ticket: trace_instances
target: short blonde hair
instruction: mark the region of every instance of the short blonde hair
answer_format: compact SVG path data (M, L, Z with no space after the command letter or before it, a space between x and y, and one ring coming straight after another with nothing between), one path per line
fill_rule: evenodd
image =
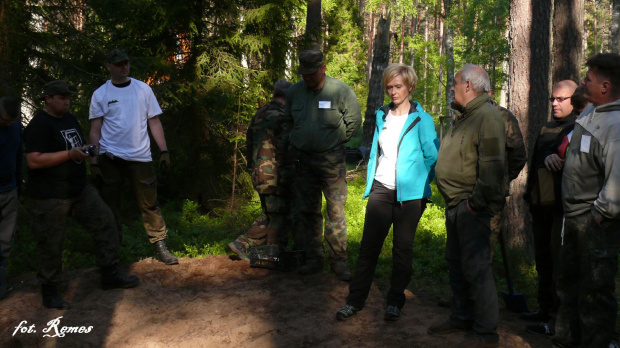
M386 87L389 82L397 76L400 75L402 79L404 84L409 88L411 88L411 94L415 91L418 79L417 75L412 67L401 63L392 63L384 70L383 74L382 79L384 90L387 93Z

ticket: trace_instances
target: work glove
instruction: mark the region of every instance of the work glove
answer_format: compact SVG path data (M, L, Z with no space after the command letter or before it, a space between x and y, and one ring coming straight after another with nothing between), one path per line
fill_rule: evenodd
M91 162L90 168L91 176L90 174L92 183L96 186L99 186L103 181L103 175L101 170L98 164L92 164Z
M171 164L170 157L170 156L167 150L161 152L160 157L159 166L159 170L163 173L164 173L169 169Z

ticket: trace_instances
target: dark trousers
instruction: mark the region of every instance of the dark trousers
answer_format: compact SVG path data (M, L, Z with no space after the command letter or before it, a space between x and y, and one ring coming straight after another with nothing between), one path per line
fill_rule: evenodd
M446 223L447 237L445 257L448 265L450 283L453 294L450 320L459 327L470 327L480 336L493 340L498 338L497 327L499 312L497 292L491 267L490 256L490 221L493 215L488 209L481 211L474 215L469 211L466 199L454 206L446 209Z
M1 297L6 287L6 274L11 248L11 241L16 229L18 205L18 201L17 188L10 191L0 193L0 295Z
M393 242L392 255L393 263L390 288L387 295L387 305L394 305L402 309L405 302L404 290L411 280L413 253L413 243L418 223L425 207L423 200L411 200L401 203L396 200L396 191L387 188L375 181L372 188L366 210L364 227L360 250L354 277L349 286L349 294L347 298L347 303L361 310L367 298L374 276L378 258L385 240L389 232L390 226L393 226Z
M41 284L59 284L62 270L62 252L67 223L66 217L73 218L91 233L96 242L95 254L98 266L103 267L119 263L119 248L118 233L112 212L99 195L94 187L87 185L78 196L68 199L32 199L33 222L32 226L37 242L39 258L38 278Z
M144 227L147 233L150 242L153 243L167 238L167 232L166 225L158 205L157 198L157 178L153 167L152 162L144 162L126 161L119 158L111 159L103 153L98 158L98 162L103 175L103 181L100 187L101 196L111 209L115 217L119 233L122 232L119 216L119 210L121 199L121 194L125 180L129 180L133 193L141 212Z
M552 339L555 344L559 343L564 347L607 347L614 336L617 313L617 301L615 295L615 278L618 267L618 254L620 247L620 222L616 220L605 220L598 226L589 211L581 215L565 218L562 243L559 250L556 287L560 302L555 327L555 334Z
M345 211L345 206L348 190L346 180L346 150L341 146L323 153L313 153L298 151L298 173L295 183L295 203L299 208L299 218L298 227L303 235L303 241L308 259L322 261L324 253L322 241L324 236L330 261L334 262L346 260L347 230ZM322 195L326 198L326 216L323 234Z
M532 228L534 240L535 256L536 268L538 276L538 300L540 311L543 314L555 318L558 306L558 301L555 288L554 273L555 261L557 257L560 237L562 226L562 208L551 205L549 206L533 206L531 210L532 220Z

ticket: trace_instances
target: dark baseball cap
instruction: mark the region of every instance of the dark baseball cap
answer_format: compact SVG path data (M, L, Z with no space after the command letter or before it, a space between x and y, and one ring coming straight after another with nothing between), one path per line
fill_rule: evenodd
M121 62L125 61L129 61L129 58L126 51L125 50L116 48L111 51L107 53L106 60L107 63L115 64Z
M305 74L311 74L315 72L324 64L324 60L322 51L317 49L307 50L300 53L299 58L299 62L300 64L298 70L298 74L304 75Z
M54 80L44 85L44 91L43 95L38 100L45 100L45 96L64 95L74 94L78 92L72 88L66 81L62 80Z

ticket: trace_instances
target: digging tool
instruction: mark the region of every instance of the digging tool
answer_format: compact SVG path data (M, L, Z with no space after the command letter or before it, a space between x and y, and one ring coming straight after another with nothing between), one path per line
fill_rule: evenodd
M506 252L503 231L499 231L499 237L500 245L506 277L508 288L508 292L502 291L502 295L507 308L508 309L514 312L520 313L529 312L529 310L523 293L515 293L514 291L512 282L510 277L509 268Z

